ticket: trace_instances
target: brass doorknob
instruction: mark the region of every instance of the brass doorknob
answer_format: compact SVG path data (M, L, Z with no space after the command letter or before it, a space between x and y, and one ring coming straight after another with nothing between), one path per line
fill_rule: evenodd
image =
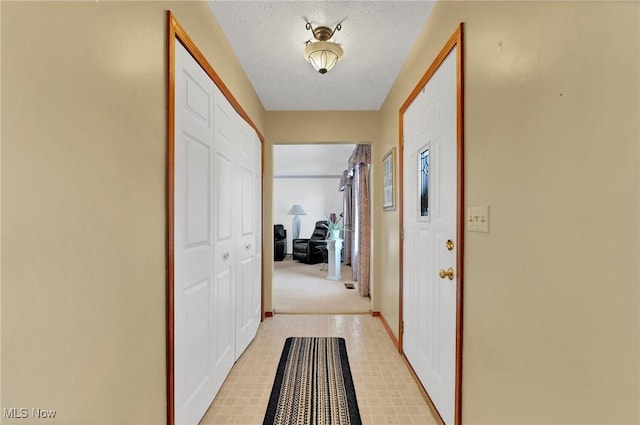
M439 273L440 278L443 279L448 278L449 280L453 280L454 278L454 271L451 267L447 270L441 269Z

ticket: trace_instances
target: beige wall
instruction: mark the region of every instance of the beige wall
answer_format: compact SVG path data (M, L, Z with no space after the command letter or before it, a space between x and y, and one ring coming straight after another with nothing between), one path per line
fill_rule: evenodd
M639 207L639 83L640 11L638 2L449 2L437 4L382 109L381 142L374 163L397 141L397 114L400 106L459 22L465 22L466 146L466 205L491 205L491 233L466 233L465 272L463 422L470 424L639 424L639 409ZM376 264L376 274L381 282L381 313L398 329L397 213L384 213L376 234L377 257L390 260ZM381 176L376 176L377 187L381 187Z
M397 141L397 110L460 20L466 23L466 192L468 205L491 204L491 234L466 233L465 279L464 422L471 424L562 423L640 423L638 410L639 306L639 115L638 3L439 2L418 40L381 112L264 112L205 3L177 2L1 3L2 102L1 157L2 406L58 408L59 423L163 423L165 415L164 237L165 109L165 8L172 10L265 136L265 260L272 258L272 145L278 143L373 142L374 305L396 330L398 325L398 212L381 212L381 177L374 167ZM265 261L265 307L270 311L272 262Z
M1 347L2 337L2 282L2 256L1 252L2 242L2 228L1 219L2 203L1 190L0 193L0 407L4 405L2 401L3 400L2 395L2 351ZM2 10L2 2L0 2L0 189L2 186L2 178L1 180L2 172L2 131L1 127L2 117L1 107L2 101L1 88L2 84L1 69L1 62L2 28L1 22L2 22L1 14Z
M379 112L375 111L268 111L265 115L265 131L266 145L264 171L264 231L264 299L265 311L272 312L272 304L273 260L273 234L271 230L273 225L273 144L311 144L334 143L372 143L372 152L376 152L376 143L379 130ZM373 286L377 283L372 269L371 281ZM376 216L372 215L372 227L375 228ZM375 294L372 298L374 309L376 308ZM375 201L376 194L372 194Z
M162 424L165 419L165 178L166 9L170 8L262 131L264 111L205 2L42 2L2 2L2 104L12 106L2 110L2 373L2 407L39 407L58 410L56 422L67 424Z

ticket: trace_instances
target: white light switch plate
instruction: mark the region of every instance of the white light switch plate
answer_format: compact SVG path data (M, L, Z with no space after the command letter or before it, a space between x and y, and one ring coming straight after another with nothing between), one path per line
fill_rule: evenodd
M479 232L489 232L489 206L487 205L485 206L467 207L467 213L466 217L467 229L468 231Z

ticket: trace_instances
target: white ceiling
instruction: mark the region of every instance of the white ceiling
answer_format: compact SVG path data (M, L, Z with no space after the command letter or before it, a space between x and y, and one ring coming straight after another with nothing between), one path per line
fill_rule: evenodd
M266 110L379 110L400 69L434 5L436 1L209 1L209 5L247 74ZM342 30L335 33L332 40L342 45L345 54L342 59L328 74L320 75L303 57L304 42L314 37L305 27L307 19L314 26L328 26L332 28L342 22Z
M347 167L347 163L349 158L356 146L355 144L314 144L310 145L274 145L274 177L299 176L340 176Z

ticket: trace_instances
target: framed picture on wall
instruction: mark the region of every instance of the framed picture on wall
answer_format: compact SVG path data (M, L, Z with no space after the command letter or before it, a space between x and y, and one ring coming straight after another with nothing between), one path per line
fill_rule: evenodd
M384 155L382 162L383 162L383 190L384 194L383 201L383 210L388 211L397 209L395 207L395 146L388 153Z

